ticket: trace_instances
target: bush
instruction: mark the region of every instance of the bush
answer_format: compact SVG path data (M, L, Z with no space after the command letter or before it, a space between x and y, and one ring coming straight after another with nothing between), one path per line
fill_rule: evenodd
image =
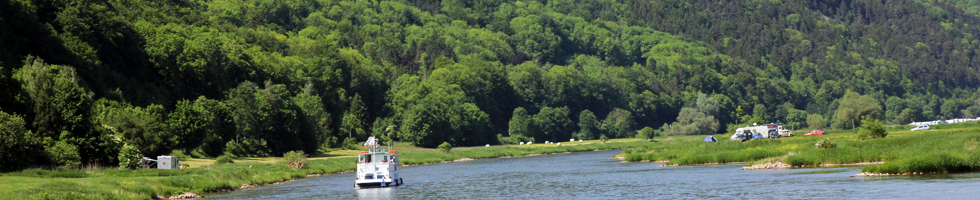
M141 162L142 158L142 155L138 149L131 145L125 144L121 149L118 156L120 168L127 169L138 169L143 166Z
M297 169L301 169L303 168L305 164L307 159L307 155L300 151L291 151L284 154L283 157L282 163L293 168Z
M885 138L888 134L884 127L880 121L867 116L862 118L862 125L861 129L858 133L859 138L863 140L866 139L876 139Z
M501 136L503 135L498 133L497 137L501 144L517 144L521 142L532 141L535 139L531 137L527 137L521 134L515 134L508 137Z
M822 139L816 143L816 147L818 148L825 149L830 148L834 148L837 146L836 142L833 141L828 138L824 138Z
M354 150L359 149L360 145L359 147L358 143L355 138L346 138L343 143L343 149L350 150Z
M231 164L229 163L234 163L231 156L229 155L224 155L217 157L215 164L227 164L225 163Z
M81 165L81 160L78 149L75 145L69 144L65 141L59 141L47 149L48 157L52 163L64 169L78 169Z
M29 130L25 127L26 123L19 115L11 115L0 111L0 170L11 170L36 164L43 160L43 154L44 148L41 141Z
M647 139L652 139L657 136L659 136L659 131L656 130L650 127L644 127L644 128L640 130L637 136L638 138Z
M451 151L452 147L448 142L445 142L443 143L437 147L437 150L440 151L444 153L449 153Z
M608 141L608 137L604 134L600 136L600 138L601 142L606 143L604 142Z
M192 158L191 156L187 155L184 151L180 150L173 150L170 154L171 156L175 156L176 157L180 160L186 160Z
M318 149L318 151L321 152L325 153L335 150L331 147L334 147L337 142L337 137L331 136L332 137L328 137L325 142L324 141Z

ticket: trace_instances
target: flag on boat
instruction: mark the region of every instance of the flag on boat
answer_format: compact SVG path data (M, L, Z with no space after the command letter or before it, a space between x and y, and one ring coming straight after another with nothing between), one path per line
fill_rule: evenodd
M375 140L374 136L370 136L366 142L364 144L365 147L374 146L378 146L377 140Z

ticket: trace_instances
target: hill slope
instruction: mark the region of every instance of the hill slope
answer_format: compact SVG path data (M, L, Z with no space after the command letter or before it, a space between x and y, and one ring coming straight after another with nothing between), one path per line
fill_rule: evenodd
M119 148L126 144L135 146L145 155L164 154L176 149L203 157L226 153L246 156L277 155L290 150L314 151L351 145L370 135L431 147L446 141L460 146L517 141L520 135L543 141L559 141L571 138L633 137L641 127L660 127L667 134L724 133L724 127L753 122L782 122L795 129L831 125L843 128L845 121L867 115L893 123L980 115L980 98L977 53L980 18L946 2L890 1L640 1L413 1L214 0L134 1L89 0L74 2L36 1L0 1L0 88L6 95L0 96L4 137L17 138L7 146L42 156L26 158L25 163L64 165L97 162L115 165ZM3 164L14 169L23 164Z

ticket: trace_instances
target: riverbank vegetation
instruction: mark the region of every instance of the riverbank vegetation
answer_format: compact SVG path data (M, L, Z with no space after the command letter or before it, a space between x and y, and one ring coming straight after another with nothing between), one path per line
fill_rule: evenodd
M919 131L909 131L910 126L901 126L881 127L888 130L887 136L874 139L864 138L859 131L828 131L827 135L803 137L800 133L793 137L745 141L728 141L726 135L715 136L724 139L716 143L706 143L702 141L703 137L658 137L656 142L637 148L624 150L622 157L627 161L668 161L666 165L690 165L732 163L746 162L750 165L776 161L787 164L792 167L813 167L844 164L885 162L883 164L865 166L863 172L896 174L911 173L929 173L966 172L980 170L980 148L980 122L968 122L955 124L935 125L931 130Z
M645 126L662 135L718 134L746 124L780 122L792 129L827 126L837 128L860 127L861 117L872 117L886 124L974 116L980 114L979 21L972 6L953 1L760 1L665 0L643 1L532 1L498 0L460 1L371 0L359 1L311 0L104 0L60 1L18 0L0 2L0 96L0 170L8 171L34 167L78 168L91 165L107 166L130 165L134 152L151 157L179 151L196 158L212 158L224 155L251 157L279 156L294 150L314 155L331 149L350 148L373 134L385 142L397 141L431 149L445 142L457 147L510 143L634 137ZM763 150L744 159L769 155Z
M187 192L202 194L212 192L236 190L244 185L259 185L275 183L291 180L313 174L339 173L355 169L357 151L351 151L343 154L319 155L310 156L300 165L298 161L303 155L290 153L290 158L269 157L265 158L246 158L236 159L233 163L217 162L213 159L193 159L192 168L179 170L145 169L132 170L103 168L62 169L31 169L0 174L0 196L4 199L147 199L159 196L166 197ZM393 146L400 154L401 165L414 165L452 161L463 158L477 159L527 155L635 147L648 142L637 139L614 139L605 143L595 140L565 143L560 146L553 144L514 145L483 147L456 147L448 154L436 149L414 147L405 143L398 143Z

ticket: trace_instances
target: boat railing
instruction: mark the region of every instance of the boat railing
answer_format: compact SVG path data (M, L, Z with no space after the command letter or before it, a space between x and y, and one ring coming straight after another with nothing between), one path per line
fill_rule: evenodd
M384 147L369 147L369 153L386 153L386 152Z

